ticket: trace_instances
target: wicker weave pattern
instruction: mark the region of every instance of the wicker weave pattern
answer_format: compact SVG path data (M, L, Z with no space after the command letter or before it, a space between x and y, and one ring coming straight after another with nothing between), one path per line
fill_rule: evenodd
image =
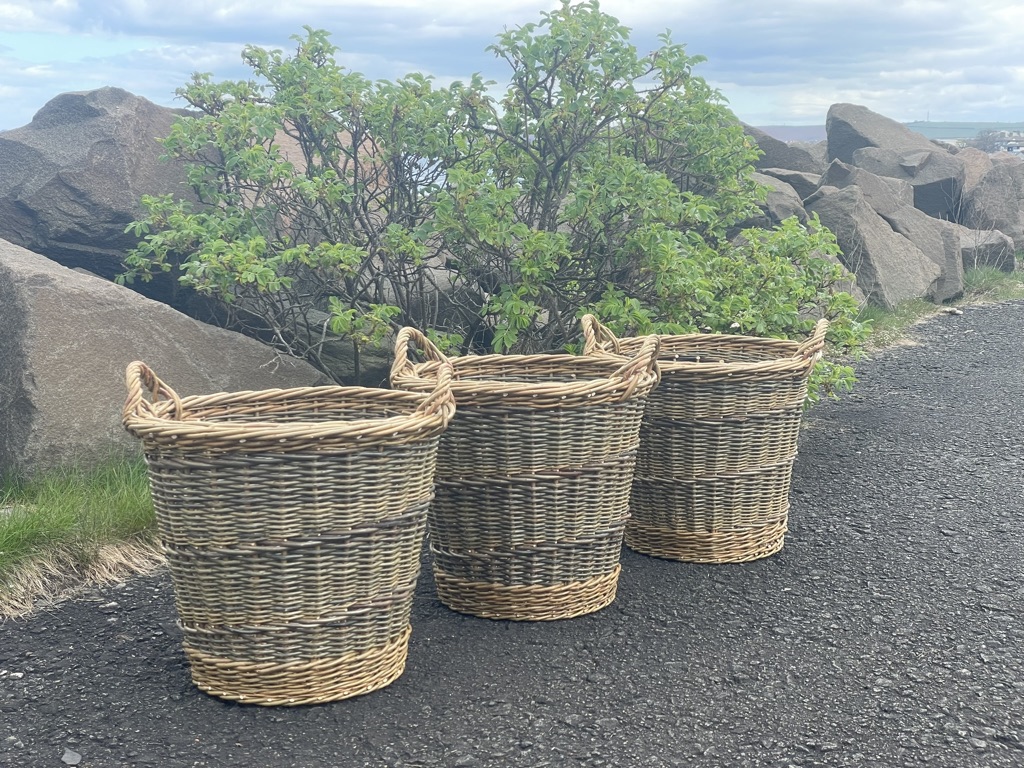
M196 686L220 698L269 705L309 704L354 696L387 685L401 674L406 659L411 603L418 576L439 438L454 413L449 368L442 370L430 394L399 393L375 389L320 387L180 398L141 363L132 363L127 373L126 429L143 440L161 542L169 563L186 652ZM142 398L143 387L155 395L152 402Z
M469 581L452 576L439 568L434 571L439 594L445 595L445 604L454 610L485 618L527 621L544 621L571 618L598 611L611 603L615 597L621 568L617 563L621 537L615 553L616 565L604 574L581 582L570 582L551 586L494 584L486 581Z
M455 610L489 618L539 620L566 618L598 610L615 599L621 546L644 403L658 376L655 367L657 341L652 339L632 360L616 362L565 355L502 356L494 355L453 358L453 388L459 411L442 440L438 456L436 497L430 508L429 526L435 578L441 601ZM406 328L399 333L391 383L400 389L421 390L429 387L443 356L419 331ZM426 352L429 361L415 364L408 358L410 344Z
M797 407L759 413L742 418L727 418L683 421L648 417L641 431L641 444L657 445L657 450L642 450L638 461L637 474L643 478L660 478L667 481L690 481L717 476L730 475L794 460L803 409Z
M661 384L650 397L644 419L630 505L632 515L625 532L626 545L645 554L691 562L744 562L773 554L782 548L787 524L789 488L809 374L823 349L828 322L820 321L809 340L802 344L792 341L712 334L661 336ZM592 316L584 317L585 354L622 360L644 342L644 337L617 339Z

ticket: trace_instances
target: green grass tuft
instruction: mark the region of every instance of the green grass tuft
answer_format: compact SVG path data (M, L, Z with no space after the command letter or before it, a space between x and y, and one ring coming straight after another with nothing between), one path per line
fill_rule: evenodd
M9 480L0 487L0 586L16 566L37 557L44 557L59 551L85 566L90 565L104 546L114 543L153 538L154 519L145 464L138 460L133 462L113 461L92 471L70 469L46 473L30 480Z
M992 267L981 267L969 270L964 274L965 290L965 296L970 303L996 302L1024 298L1024 280L1018 272L1008 273Z

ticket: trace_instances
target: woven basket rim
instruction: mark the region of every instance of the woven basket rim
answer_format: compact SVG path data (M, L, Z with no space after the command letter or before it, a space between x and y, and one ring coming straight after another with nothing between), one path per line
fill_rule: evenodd
M446 358L415 329L405 328L399 335L396 345L396 358L391 375L392 387L409 391L423 391L434 386L438 372L445 363L450 364L452 370L451 389L459 406L490 404L500 407L568 408L604 402L619 402L648 394L661 379L657 364L657 340L640 344L636 355L617 359L556 353L544 353L521 355L468 355ZM580 376L571 380L508 381L496 375L502 371L527 376L533 373L564 372L567 377ZM434 358L416 364L406 357L410 338L420 344ZM593 368L603 368L602 375L591 375ZM488 377L488 368L495 373Z
M696 377L747 376L809 373L821 356L824 343L824 337L829 325L827 320L818 321L811 336L804 342L776 338L714 333L664 334L618 338L600 324L593 315L584 317L585 355L624 361L648 338L657 338L659 342L658 364L662 373L689 374ZM748 353L764 353L765 359L753 361L730 361L720 360L698 361L677 359L678 355L685 354L688 347L696 348L698 344L705 344L710 340L724 345L743 346Z
M699 375L713 375L802 372L813 367L816 359L795 355L782 357L776 356L756 361L731 361L723 360L697 361L676 359L670 354L661 354L658 359L658 364L663 374L681 372ZM620 361L628 359L628 355L602 350L590 354L596 357L606 357L613 360ZM634 339L621 339L621 348L628 350L627 344ZM668 340L669 345L673 343L675 337L661 337ZM684 350L671 350L677 354L685 354Z
M180 397L157 377L144 363L136 362L128 366L126 377L129 392L123 416L123 425L130 434L147 444L154 443L219 450L259 451L318 450L341 447L352 448L409 443L411 437L420 442L440 435L454 416L455 405L450 386L450 367L441 383L439 374L429 392L407 392L377 388L348 386L324 386L235 391ZM236 409L247 403L274 406L297 405L336 398L359 399L361 409L408 409L409 413L350 419L306 419L275 420L271 417L253 421L219 420L212 414L195 414L199 410L212 411L219 407ZM150 402L140 396L143 383L151 390L154 400Z

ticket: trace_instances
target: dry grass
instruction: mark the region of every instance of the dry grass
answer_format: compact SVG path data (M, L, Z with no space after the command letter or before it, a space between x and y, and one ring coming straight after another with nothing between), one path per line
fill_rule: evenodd
M143 540L103 544L91 559L83 564L78 551L56 550L24 560L7 574L0 586L0 620L25 617L40 609L52 607L75 596L87 588L118 583L135 574L151 573L164 565L166 561L155 543Z

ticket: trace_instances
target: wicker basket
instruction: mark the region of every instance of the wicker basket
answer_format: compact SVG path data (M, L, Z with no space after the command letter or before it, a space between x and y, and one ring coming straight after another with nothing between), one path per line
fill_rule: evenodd
M430 542L439 597L450 609L482 617L519 620L557 620L597 611L614 600L620 568L619 560L645 397L657 381L657 340L652 339L625 363L568 355L494 355L453 357L453 389L459 412L442 439L438 455L436 496L429 513ZM396 388L424 391L433 387L437 372L447 359L418 331L407 327L398 336L391 380ZM424 351L428 361L416 364L409 359L410 345Z
M787 527L790 483L810 371L822 353L828 322L822 319L806 342L717 334L661 336L660 368L663 380L648 402L641 433L641 445L631 496L631 517L624 536L628 546L641 553L676 560L707 563L743 562L770 556L782 548ZM634 352L648 337L617 339L590 314L583 319L586 354L620 360Z
M223 699L266 705L311 704L356 696L388 685L403 672L409 639L411 602L418 577L439 438L454 414L450 368L441 371L429 395L352 387L317 387L227 393L181 398L141 362L128 366L125 429L143 441L162 548L169 563L186 654L196 686Z

